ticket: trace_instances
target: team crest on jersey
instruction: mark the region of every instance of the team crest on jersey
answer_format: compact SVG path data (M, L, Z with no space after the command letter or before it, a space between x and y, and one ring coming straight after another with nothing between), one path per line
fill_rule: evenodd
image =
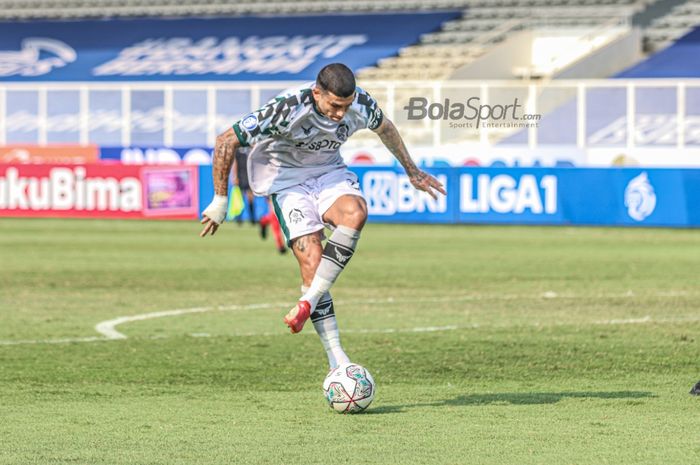
M297 224L301 222L304 217L303 213L298 209L293 209L289 214L289 219L290 223L295 224Z
M253 114L249 114L248 116L244 117L241 124L243 128L249 131L253 130L254 129L258 126L258 120L257 116Z
M348 137L348 127L345 123L341 123L338 127L336 131L336 138L342 142L346 141Z

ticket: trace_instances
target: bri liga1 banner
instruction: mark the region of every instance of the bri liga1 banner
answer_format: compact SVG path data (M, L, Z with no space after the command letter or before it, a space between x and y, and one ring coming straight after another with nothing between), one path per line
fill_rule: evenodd
M445 185L448 195L433 199L424 192L416 191L403 171L392 167L352 167L360 182L360 187L366 200L371 221L391 223L589 225L611 226L700 227L700 170L626 168L614 169L544 168L434 168L427 170ZM211 200L213 191L211 166L98 165L30 165L0 164L0 216L41 217L139 218L165 218L196 219Z

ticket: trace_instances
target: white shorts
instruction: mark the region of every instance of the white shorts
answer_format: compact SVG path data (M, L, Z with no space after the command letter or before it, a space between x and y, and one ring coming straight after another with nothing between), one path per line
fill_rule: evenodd
M289 246L293 239L319 231L330 225L324 224L322 217L338 198L344 195L351 195L362 196L357 176L345 168L334 170L315 178L310 178L301 184L284 189L271 196L273 206Z

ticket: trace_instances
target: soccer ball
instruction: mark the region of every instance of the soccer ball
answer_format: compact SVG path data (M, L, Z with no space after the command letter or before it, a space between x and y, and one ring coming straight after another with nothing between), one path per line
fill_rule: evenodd
M339 366L330 372L325 379L323 385L323 389L325 397L332 409L339 413L358 413L364 411L371 403L375 395L376 387L374 380L368 370L357 364L351 363L347 363Z

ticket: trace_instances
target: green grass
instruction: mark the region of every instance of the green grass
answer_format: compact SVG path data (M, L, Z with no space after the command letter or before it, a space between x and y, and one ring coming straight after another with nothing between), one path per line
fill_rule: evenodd
M197 223L175 222L27 220L0 219L0 464L155 464L539 464L684 465L700 462L700 399L687 394L700 375L700 232L683 230L368 225L355 258L333 290L344 345L351 358L369 368L379 385L376 400L364 415L335 415L325 404L320 387L327 368L323 351L311 325L301 335L288 335L280 319L298 296L300 283L294 258L280 255L249 226L226 225L214 238L199 239ZM77 340L97 336L95 324L118 317L205 306L204 312L128 322L117 327L128 339L85 342Z

